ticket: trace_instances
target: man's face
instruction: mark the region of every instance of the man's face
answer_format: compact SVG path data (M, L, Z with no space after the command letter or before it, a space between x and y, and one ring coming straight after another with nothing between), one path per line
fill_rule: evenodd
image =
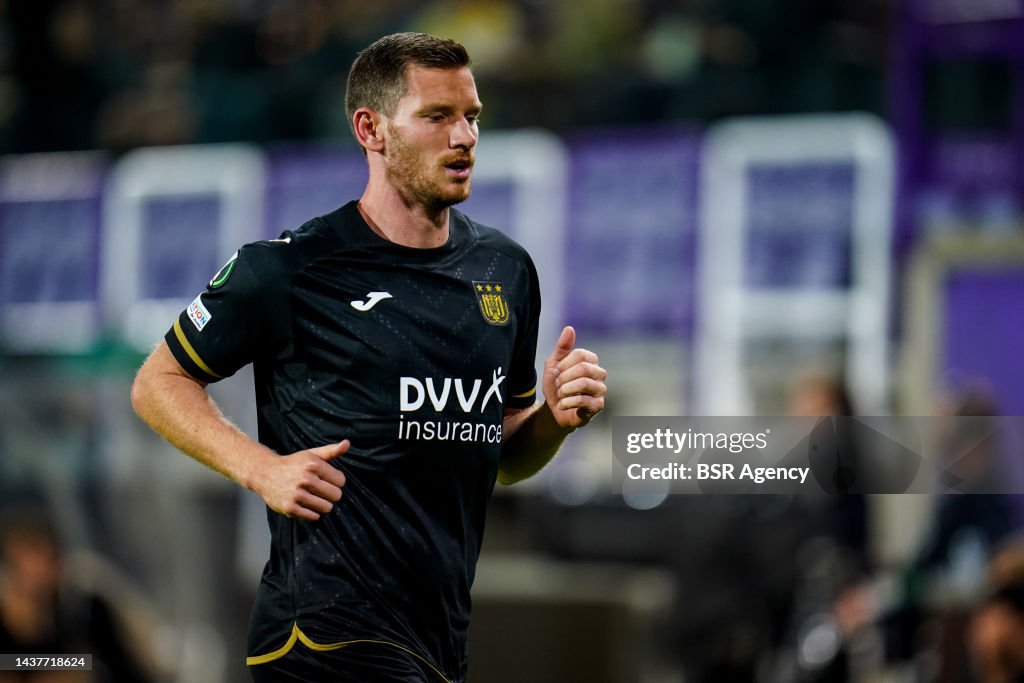
M13 537L8 540L3 553L6 567L20 590L25 591L34 598L49 597L56 592L61 577L61 560L59 551L52 541L44 537L29 533Z
M435 211L463 201L470 196L474 151L478 136L478 119L481 108L473 77L469 69L439 69L410 66L406 72L407 93L397 102L394 114L387 121L385 150L386 176L406 201Z

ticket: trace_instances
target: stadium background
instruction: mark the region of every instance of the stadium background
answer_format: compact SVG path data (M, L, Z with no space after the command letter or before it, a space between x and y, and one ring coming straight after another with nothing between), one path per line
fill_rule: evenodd
M543 273L548 339L561 319L574 325L612 373L608 415L572 441L555 465L528 485L497 492L475 594L473 681L745 681L844 680L843 666L858 680L966 680L963 620L984 589L987 538L970 523L934 532L943 502L918 496L868 496L858 558L849 559L827 509L778 497L652 497L610 493L611 415L780 414L795 411L794 387L809 375L843 376L862 414L928 415L963 407L967 390L1004 415L1024 413L1024 367L1018 349L1024 326L1024 183L1024 4L1016 0L584 0L567 4L528 0L328 2L300 1L9 0L0 4L0 476L5 505L42 502L58 523L70 561L69 577L109 592L165 681L241 681L245 622L266 544L260 502L171 450L137 421L127 401L132 372L169 322L242 240L270 237L357 194L366 175L342 114L343 80L355 51L385 32L422 29L462 40L470 48L485 109L477 179L467 211L528 243ZM926 627L900 646L900 629L881 616L838 642L831 615L846 588L865 578L892 608L910 600L900 583L923 575L939 587L914 596ZM244 375L215 389L230 415L250 431L253 421ZM1005 525L1018 528L1021 507L1012 500Z

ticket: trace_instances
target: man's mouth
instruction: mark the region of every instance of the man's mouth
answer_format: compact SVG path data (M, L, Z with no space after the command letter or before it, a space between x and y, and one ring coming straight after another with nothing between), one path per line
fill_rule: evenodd
M448 172L449 175L456 178L468 178L472 172L473 162L469 159L459 159L446 163L444 166Z

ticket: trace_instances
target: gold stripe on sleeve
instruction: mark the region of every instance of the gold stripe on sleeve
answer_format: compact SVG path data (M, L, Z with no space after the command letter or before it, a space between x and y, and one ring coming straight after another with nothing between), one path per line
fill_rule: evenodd
M180 324L180 319L176 319L173 328L177 339L192 361L204 372L217 379L223 379L223 376L212 371L201 358L188 340Z
M524 393L511 396L517 399L530 397L536 394L536 387L535 387Z

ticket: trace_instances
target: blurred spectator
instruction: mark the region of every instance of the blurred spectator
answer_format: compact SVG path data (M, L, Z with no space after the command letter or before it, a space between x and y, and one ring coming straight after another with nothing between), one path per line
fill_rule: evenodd
M113 605L103 596L77 586L67 569L57 531L44 512L34 507L18 507L7 511L0 526L0 653L24 655L60 655L93 654L93 672L0 672L0 683L19 683L24 680L42 683L60 683L76 681L95 683L143 683L154 680L145 670L140 657L129 644L124 624Z
M866 501L864 494L846 492L831 498L829 531L843 557L847 572L847 582L851 577L863 575L870 566L868 543L868 517ZM797 378L790 389L789 402L789 414L794 416L817 417L850 417L855 414L846 383L825 373L805 373ZM847 428L840 422L836 426L837 432L844 440L839 450L848 458L856 458L857 448L852 430ZM855 462L846 462L846 466L853 471L859 470ZM857 489L851 483L845 487L847 491Z
M801 680L831 681L848 680L851 675L850 651L872 625L879 630L886 660L891 664L911 662L933 647L937 650L939 666L945 671L956 671L957 661L948 641L928 643L923 627L937 618L949 620L961 605L971 603L980 588L984 567L990 554L1015 528L1012 510L1005 496L991 494L993 477L998 476L996 438L991 416L996 414L996 407L984 392L974 389L964 392L956 403L945 408L952 419L942 441L942 476L953 476L960 494L943 494L937 500L932 525L910 564L899 573L894 596L865 575L849 574L834 595L830 618L824 621L837 645L832 656L823 659L814 672L805 672ZM799 380L791 399L793 413L818 414L852 412L840 385L825 378L813 376ZM995 610L979 619L977 638L988 642L1007 625L1005 611ZM851 547L859 547L860 573L870 568L866 546L866 521L863 508L856 515L858 532L847 537L860 540ZM800 629L808 635L821 638L822 624L815 629ZM863 496L842 495L838 501L863 500ZM957 628L955 619L947 623L951 632Z
M538 125L560 130L572 126L681 119L704 121L737 114L859 109L883 113L887 0L852 0L824 4L806 0L785 0L782 8L756 1L583 0L575 3L546 3L539 0L376 0L266 0L258 3L191 0L37 0L22 2L0 1L0 153L108 147L119 152L137 146L196 142L301 140L327 136L349 137L340 102L345 75L358 47L383 34L401 30L424 30L460 39L474 47L479 88L488 106L487 124L494 127Z
M1024 539L1018 538L1013 542L1009 543L993 558L989 568L989 596L975 611L968 633L968 648L977 683L1021 683L1024 679Z
M946 472L958 480L957 489L967 495L942 495L938 501L934 524L911 568L913 589L918 590L919 579L930 572L954 570L963 553L974 550L982 555L976 566L981 569L994 548L1015 529L1014 514L1006 496L989 493L1002 475L1000 471L998 434L992 417L999 413L988 392L977 387L965 391L951 411L954 419L945 435L942 450ZM980 582L980 572L974 577Z
M807 539L801 550L801 574L795 593L791 642L792 653L784 659L793 670L787 674L797 680L835 683L851 679L849 640L845 637L851 609L857 606L845 597L864 578L871 566L868 544L868 526L866 496L858 490L856 479L840 479L837 473L836 494L824 497L822 509L815 511L822 519L821 535ZM809 371L798 375L789 388L788 404L789 414L795 417L820 417L832 422L831 426L819 422L816 426L835 430L837 451L841 458L842 471L858 472L858 448L852 423L828 418L851 418L855 413L845 381L827 373Z
M913 662L928 648L923 627L935 619L956 611L975 600L982 587L985 567L994 550L1018 528L1008 496L989 493L994 478L999 476L996 431L990 418L998 412L990 397L977 387L962 393L946 410L952 418L941 445L943 476L952 476L956 479L942 484L956 487L961 493L940 495L937 499L932 524L909 565L900 572L894 596L888 597L866 583L851 588L840 597L835 612L843 618L846 632L852 633L873 622L881 629L885 659L891 663ZM931 646L946 647L942 642ZM947 652L939 651L940 659Z

